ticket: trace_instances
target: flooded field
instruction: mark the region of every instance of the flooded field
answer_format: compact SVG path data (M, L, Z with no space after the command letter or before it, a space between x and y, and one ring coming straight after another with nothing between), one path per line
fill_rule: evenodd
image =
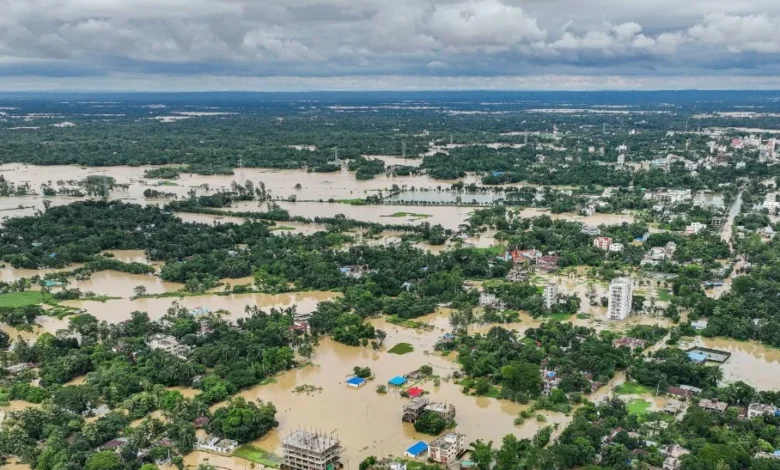
M338 214L342 214L351 219L383 224L412 224L427 222L433 225L440 224L445 228L456 230L460 224L465 223L469 215L475 209L470 207L448 206L380 205L367 205L363 206L335 203L280 202L280 206L289 211L291 215L311 218L318 217L332 217Z
M488 204L498 199L504 199L504 193L494 193L490 192L484 193L475 193L451 191L403 191L397 195L385 198L384 201L391 202L420 202L438 204L454 204L465 203L470 204L474 203L483 204Z
M742 342L725 338L707 338L698 337L679 346L684 349L696 346L702 346L708 348L728 351L732 355L725 363L720 366L723 372L723 382L728 383L739 381L743 381L760 390L775 390L780 389L780 349L772 348L753 341Z
M132 311L142 311L147 312L152 320L157 320L163 316L174 301L187 308L205 307L212 311L223 310L231 313L231 320L246 315L245 306L256 306L261 309L284 308L296 306L299 312L310 312L314 310L318 302L332 299L341 295L340 293L312 291L283 294L250 294L208 295L184 297L142 298L132 300L128 298L109 300L104 302L75 300L62 302L62 304L76 308L82 308L99 319L114 323L130 319Z

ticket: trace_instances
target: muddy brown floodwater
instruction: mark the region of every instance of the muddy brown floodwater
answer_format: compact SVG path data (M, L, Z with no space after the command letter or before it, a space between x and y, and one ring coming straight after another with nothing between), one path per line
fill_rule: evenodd
M239 317L246 316L244 309L247 305L254 306L267 310L274 308L284 308L296 306L299 312L312 312L319 302L333 299L341 295L340 293L317 291L309 291L284 294L248 294L210 295L183 297L141 298L133 300L127 298L108 300L104 302L76 300L62 302L63 305L85 309L100 320L104 320L110 323L115 323L130 319L132 311L142 311L147 312L152 320L157 320L166 314L167 310L174 301L187 308L205 307L212 311L225 310L231 313L230 319L234 320Z
M725 338L709 338L697 337L690 341L680 344L681 349L687 349L694 346L702 346L708 348L728 351L732 355L721 367L723 374L723 382L728 383L739 381L743 381L760 390L780 390L780 349L769 347L753 341L742 342Z

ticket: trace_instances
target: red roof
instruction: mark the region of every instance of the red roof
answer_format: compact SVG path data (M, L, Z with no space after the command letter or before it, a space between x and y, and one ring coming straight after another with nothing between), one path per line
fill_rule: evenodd
M413 387L409 389L408 388L407 392L410 397L417 397L421 396L424 392L424 390L420 388L416 387Z

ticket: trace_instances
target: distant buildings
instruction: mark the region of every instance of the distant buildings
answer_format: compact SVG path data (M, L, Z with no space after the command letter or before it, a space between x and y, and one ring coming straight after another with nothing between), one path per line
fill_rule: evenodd
M437 414L442 418L447 421L453 420L456 415L456 410L454 406L450 404L437 402L429 402L428 398L421 397L412 399L403 406L402 421L411 423L415 423L424 412L432 412Z
M185 359L191 351L190 347L182 344L172 336L161 334L154 334L147 341L147 346L153 350L163 350L181 359Z
M206 438L198 441L195 447L197 450L201 450L219 453L222 454L229 454L239 446L236 440L223 439L219 437L210 436Z
M552 282L545 285L543 294L544 300L544 305L547 310L551 310L553 306L557 303L558 297L558 285Z
M506 306L505 302L497 298L496 294L485 293L481 293L479 301L479 306L485 308L493 308L497 310L505 310Z
M680 462L680 458L685 455L691 453L688 450L676 444L672 444L663 449L661 453L666 457L663 463L663 470L678 470L681 464Z
M693 235L698 234L707 228L707 225L702 223L697 222L693 222L693 223L687 226L685 230L685 234L688 235Z
M511 282L522 282L527 281L529 277L527 271L516 266L507 273L506 279Z
M613 341L613 347L617 348L622 347L627 347L633 350L637 348L644 348L646 344L646 341L638 338L623 337L623 338Z
M555 387L556 389L560 383L560 378L555 370L548 370L543 368L540 373L541 373L542 383L542 395L549 395Z
M727 403L715 400L703 399L699 401L699 406L703 409L707 411L725 412L728 407Z
M596 226L584 224L581 230L581 233L591 236L596 236L600 234L600 229Z
M603 237L599 236L599 237L594 238L593 242L594 246L600 249L605 251L609 250L610 246L612 243L612 238L610 237Z
M753 403L748 406L747 415L748 418L752 418L767 415L773 416L776 415L776 409L774 405L770 405L758 403Z
M625 320L630 314L632 305L633 289L633 282L630 278L624 277L612 279L609 287L608 308L608 318L614 320Z
M536 268L543 272L551 272L557 270L558 266L559 258L558 256L548 255L550 256L541 256L536 259Z

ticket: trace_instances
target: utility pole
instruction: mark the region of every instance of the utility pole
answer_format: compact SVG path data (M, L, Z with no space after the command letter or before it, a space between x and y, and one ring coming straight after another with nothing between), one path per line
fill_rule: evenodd
M244 180L244 174L243 169L244 165L242 157L239 157L238 163L239 173L239 178L243 186Z

